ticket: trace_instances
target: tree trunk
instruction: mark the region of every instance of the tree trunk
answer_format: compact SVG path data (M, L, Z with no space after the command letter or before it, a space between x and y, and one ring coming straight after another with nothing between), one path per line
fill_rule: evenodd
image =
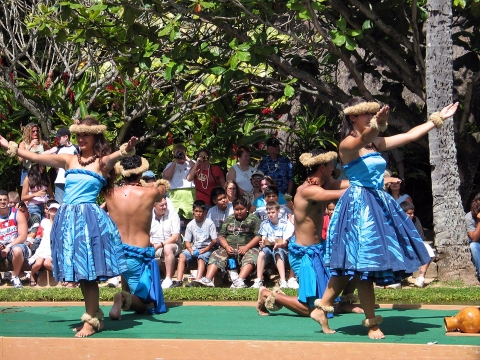
M455 145L453 119L448 119L441 130L434 129L429 133L430 151L430 161L432 168L433 217L435 236L435 244L439 258L438 265L438 275L440 281L458 279L470 283L476 282L467 242L466 224L460 196L460 183L457 162L457 151ZM429 15L427 23L426 73L427 107L429 115L452 102L453 94L453 61L451 29L452 8L450 0L428 0L427 4Z

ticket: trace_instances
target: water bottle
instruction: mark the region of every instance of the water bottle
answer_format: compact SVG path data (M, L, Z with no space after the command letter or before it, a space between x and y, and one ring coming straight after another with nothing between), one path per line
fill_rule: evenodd
M235 270L237 267L237 263L235 258L231 257L229 257L228 260L228 266L230 270Z
M194 258L195 257L198 257L199 253L199 250L195 250L193 253Z

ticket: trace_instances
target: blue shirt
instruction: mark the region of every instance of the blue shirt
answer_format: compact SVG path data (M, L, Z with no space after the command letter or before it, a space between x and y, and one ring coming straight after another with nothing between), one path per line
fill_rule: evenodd
M289 182L293 180L293 168L292 164L288 158L284 156L279 156L276 161L271 160L269 155L262 159L259 164L258 169L275 180L278 189L280 193L288 193L288 186Z

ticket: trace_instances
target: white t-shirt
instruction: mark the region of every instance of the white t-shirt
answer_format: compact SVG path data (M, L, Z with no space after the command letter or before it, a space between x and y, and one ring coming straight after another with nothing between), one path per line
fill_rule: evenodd
M263 237L264 236L273 241L277 238L282 238L284 241L289 239L293 236L295 228L293 224L289 220L279 219L278 225L273 225L269 219L262 221L259 231L259 235Z
M254 214L258 217L259 217L261 221L268 220L268 216L266 206L262 206L262 207L256 209L255 213ZM288 215L293 213L290 209L285 206L281 205L279 211L279 219L288 221Z
M76 147L73 145L69 146L64 146L60 148L57 154L71 154L73 155L78 153ZM59 167L55 181L56 184L65 184L65 169Z
M233 166L236 176L235 180L237 184L242 190L246 192L250 192L253 191L253 186L250 181L252 173L256 170L256 169L251 166L245 171L243 171L240 167L238 163L234 165Z
M185 161L184 165L176 163L175 171L173 176L171 180L169 180L170 184L170 189L172 190L184 188L194 188L195 186L193 181L187 181L186 178L189 172L190 172L191 166L189 161ZM173 162L169 162L166 166L164 171L172 166Z
M217 234L216 230L215 225L210 219L206 218L202 223L197 223L194 219L187 224L184 239L185 242L192 242L192 250L202 249L206 247L210 244L212 240L217 238Z
M213 221L215 227L219 229L227 217L234 214L232 203L228 203L226 208L225 211L221 211L218 207L217 205L216 205L209 209L207 214L207 218Z
M174 234L180 234L180 219L178 215L175 211L169 211L168 207L166 212L160 219L155 216L155 212L153 211L152 221L151 225L150 236L150 241L154 244L158 244L163 242L169 238Z

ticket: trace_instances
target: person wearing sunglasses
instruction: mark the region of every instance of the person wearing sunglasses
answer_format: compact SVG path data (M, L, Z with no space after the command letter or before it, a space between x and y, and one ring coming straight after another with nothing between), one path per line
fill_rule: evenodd
M19 149L25 149L31 151L35 153L42 153L46 150L50 149L49 144L42 139L40 127L34 123L29 123L22 128L22 140L19 145ZM25 179L32 164L30 160L24 158L19 156L18 159L23 164L20 181L20 186L23 186L24 179Z

